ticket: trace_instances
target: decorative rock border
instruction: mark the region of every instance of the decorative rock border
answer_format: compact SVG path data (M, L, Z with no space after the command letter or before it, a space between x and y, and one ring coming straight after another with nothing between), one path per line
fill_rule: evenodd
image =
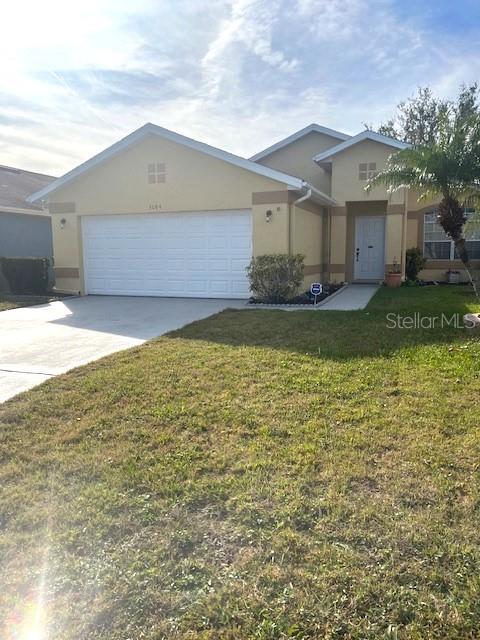
M245 306L246 309L266 309L273 310L296 311L313 311L317 310L344 290L349 284L344 284L334 292L326 297L315 305L311 304L292 304L284 303L286 304L264 303L252 303L248 302Z

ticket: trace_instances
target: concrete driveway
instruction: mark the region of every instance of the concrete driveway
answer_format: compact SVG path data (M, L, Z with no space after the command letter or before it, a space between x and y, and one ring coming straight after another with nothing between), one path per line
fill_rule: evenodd
M33 387L54 376L107 355L142 343L147 340L218 312L226 308L242 308L246 301L160 298L97 296L88 296L80 298L71 298L39 306L22 308L0 312L0 402Z

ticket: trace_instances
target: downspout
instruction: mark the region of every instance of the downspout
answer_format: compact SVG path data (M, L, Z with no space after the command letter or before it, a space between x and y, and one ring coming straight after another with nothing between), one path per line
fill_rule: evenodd
M291 255L293 250L294 244L295 217L295 207L299 204L311 198L312 194L312 189L305 181L301 187L307 189L307 193L291 203L289 211L289 222L288 245L288 254Z

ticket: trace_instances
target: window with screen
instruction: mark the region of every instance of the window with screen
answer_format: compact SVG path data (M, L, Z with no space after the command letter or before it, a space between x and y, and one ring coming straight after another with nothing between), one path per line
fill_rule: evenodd
M453 241L448 238L438 221L438 214L436 210L432 210L424 215L424 254L425 258L435 260L453 260L458 259ZM465 212L467 218L467 222L465 226L465 232L466 244L470 259L480 259L480 223L476 222L476 218L474 209L467 208Z

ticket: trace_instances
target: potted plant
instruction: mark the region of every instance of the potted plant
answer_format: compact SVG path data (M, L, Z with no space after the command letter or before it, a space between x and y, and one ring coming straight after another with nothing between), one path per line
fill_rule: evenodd
M447 278L447 282L451 284L458 284L460 281L460 271L452 270L448 270L446 273Z
M392 268L388 270L385 277L385 281L387 286L392 288L396 288L401 286L401 280L402 276L400 266L394 257Z

